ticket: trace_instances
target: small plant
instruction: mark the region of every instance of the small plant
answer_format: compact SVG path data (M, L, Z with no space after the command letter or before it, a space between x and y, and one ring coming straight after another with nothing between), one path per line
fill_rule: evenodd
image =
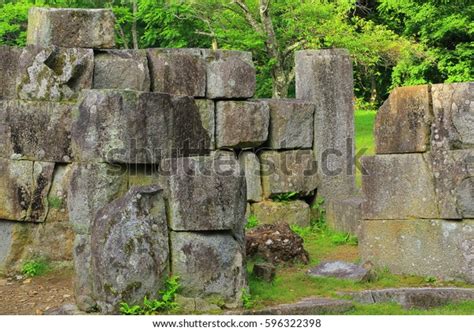
M358 238L348 233L337 232L333 232L331 235L331 242L336 245L344 245L346 244L351 245L355 245L354 246L358 244Z
M326 211L324 207L325 200L322 196L318 196L311 206L312 209L316 211L317 217L317 218L311 220L311 226L316 230L323 230L327 229L326 220Z
M274 201L279 202L286 202L298 199L299 196L297 192L286 192L288 193L283 193L274 195L271 199Z
M47 263L45 261L41 260L33 260L25 262L22 266L21 271L25 276L30 277L38 276L42 274L47 271L48 267Z
M245 227L247 229L251 229L257 227L260 223L256 216L252 214L253 215L250 215L247 221L247 223Z
M52 197L48 197L48 204L50 208L55 209L61 209L63 205L63 199L59 198L61 197L54 196L50 196Z
M298 235L303 238L307 237L309 235L313 232L313 229L310 227L302 227L298 225L294 224L292 225L290 225L290 229Z
M425 282L428 283L435 283L437 282L437 278L433 276L429 276L425 278Z
M250 294L248 289L243 289L242 292L242 299L243 307L246 309L250 309L252 308L254 304L254 300L252 298L251 294Z
M124 315L153 315L157 313L163 313L170 312L174 311L178 309L178 305L175 301L175 297L179 290L180 286L179 281L179 277L173 276L166 281L164 289L159 292L159 299L149 300L146 296L143 301L143 305L130 305L127 303L120 303L120 312Z

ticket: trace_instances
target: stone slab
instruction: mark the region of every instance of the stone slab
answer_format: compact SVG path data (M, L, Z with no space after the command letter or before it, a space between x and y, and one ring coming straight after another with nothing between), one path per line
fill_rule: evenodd
M251 204L251 212L258 220L260 224L274 224L284 222L293 225L297 225L301 227L306 227L310 226L310 207L306 202L299 200L293 200L295 201L282 202L264 201Z
M308 270L308 275L312 277L330 277L344 279L348 279L356 281L361 281L365 280L368 276L368 271L361 266L343 261L327 261L329 262L324 262Z
M365 200L360 197L353 197L340 200L336 199L328 203L326 209L326 220L331 229L341 232L348 233L358 236L360 228L360 222L362 218L362 205Z
M260 162L258 158L255 153L249 152L242 152L239 156L240 165L243 171L245 176L247 197L247 201L258 202L262 200L263 192L262 194L261 175Z
M354 307L353 302L346 300L340 300L324 298L308 297L310 298L305 298L297 302L288 304L284 304L253 311L249 310L243 312L243 315L310 315L314 316L323 315L339 315L349 311Z
M194 101L198 109L201 119L202 125L207 132L210 138L210 141L208 149L211 150L215 150L215 104L213 100L205 99L195 99Z
M0 100L5 99L10 99L15 98L16 94L16 82L18 71L20 55L21 55L22 49L16 47L6 46L1 45L0 48L0 77L2 77L0 84Z

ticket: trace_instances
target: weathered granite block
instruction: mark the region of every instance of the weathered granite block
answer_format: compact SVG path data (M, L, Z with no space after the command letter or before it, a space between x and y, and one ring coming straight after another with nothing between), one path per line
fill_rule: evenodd
M289 99L269 99L264 102L268 104L270 112L270 122L268 142L268 146L273 149L311 148L313 143L314 104L304 101Z
M353 194L355 190L354 166L353 162L354 154L354 146L353 73L351 60L348 51L344 49L327 49L323 50L309 50L296 52L296 98L309 101L315 103L314 130L314 139L313 148L321 176L321 183L317 193L328 201L338 197L347 197Z
M256 74L252 59L252 54L248 52L220 50L215 51L209 50L204 50L203 54L207 62L207 90L206 97L212 99L244 99L254 97L256 86Z
M375 125L375 130L376 150L377 154L394 154L418 152L424 152L428 150L433 116L431 109L431 99L428 85L421 85L417 86L399 87L392 91L389 97L380 108L377 114Z
M210 138L209 150L215 150L215 104L213 100L205 99L194 99L196 104L200 115L203 128L206 130Z
M148 62L145 50L103 50L95 54L93 89L129 89L143 91L147 92L150 91L150 78L148 66Z
M216 103L216 144L217 148L228 147L238 148L255 147L262 145L267 139L268 135L269 119L269 110L268 105L262 102L248 101L220 101Z
M25 249L31 241L31 232L32 224L15 222L2 220L0 223L0 271L6 273L13 271L19 266L24 255Z
M330 228L340 232L348 233L358 236L360 229L360 222L362 218L362 204L364 203L364 199L357 197L346 198L348 199L330 201L327 205L326 212L326 219Z
M39 222L43 222L48 212L48 207L47 196L51 184L54 168L54 163L42 162L20 161L13 161L4 159L0 159L0 219L16 221Z
M115 45L115 36L114 32L115 24L115 19L112 10L104 9L38 8L34 7L29 10L28 19L27 44L42 46L48 46L52 45L70 48L76 47L85 48L113 48Z
M168 231L163 191L159 186L134 187L123 197L114 201L100 210L97 214L92 225L91 250L91 256L94 296L101 313L118 313L120 303L138 304L142 303L144 297L151 299L157 298L159 290L168 276L169 264L169 246Z
M456 279L474 283L474 259L472 253L474 249L474 220L465 220L461 222L438 220L421 220L370 220L362 222L362 229L359 244L362 260L369 261L378 267L388 267L391 272L399 274L409 274L439 277L445 279Z
M10 99L16 97L16 80L18 72L19 60L22 50L19 48L7 46L0 46L0 78L1 76L0 85L0 100L5 99Z
M435 120L433 125L431 138L433 149L445 149L474 148L474 82L468 82L466 83L444 84L436 84L431 87L433 103L433 109Z
M29 46L23 50L20 58L17 82L17 88L18 98L26 100L51 101L65 101L77 98L80 91L92 87L94 60L94 56L93 51L89 49L73 48L60 48L52 46L44 48Z
M246 201L245 196L245 181L241 173L240 165L232 152L217 152L210 156L166 159L162 161L161 175L167 178L169 192L168 196L169 224L171 229L177 231L200 231L233 230L237 233L242 232L246 221L245 216Z
M156 93L148 93L126 90L88 90L83 92L78 108L78 117L73 120L72 133L72 145L74 157L82 161L105 161L115 163L135 164L158 163L162 157L178 156L201 155L206 153L210 145L210 138L202 123L199 110L191 97L175 97L168 94Z
M406 154L384 155L367 156L362 158L362 164L369 175L363 176L362 187L362 192L367 200L363 203L362 212L363 219L402 219L425 218L438 218L439 216L435 191L434 178L430 168L430 162L427 155L418 154Z
M37 161L62 162L70 162L72 157L70 136L73 105L65 103L36 102L17 100L0 102L0 119L2 122L0 125L0 153L3 157L15 159L23 159Z
M241 295L246 285L245 274L244 254L241 246L230 234L220 233L214 233L171 232L171 268L174 274L179 275L180 279L182 295L193 297L210 297L223 300L228 304L233 305L241 305Z
M319 181L319 176L317 172L317 165L314 159L314 155L311 150L292 150L283 152L271 151L265 151L260 154L261 167L262 171L262 185L265 198L276 194L292 192L297 192L303 194L307 194L313 191L318 187Z
M150 66L150 71L152 82L152 91L172 94L177 95L184 95L198 97L205 97L206 93L206 63L203 57L201 49L156 49L147 49L147 55Z
M293 201L283 202L265 201L251 204L251 211L261 224L274 224L283 222L292 225L297 225L302 227L306 227L310 226L310 207L306 202L299 200L295 200Z
M38 259L43 259L51 263L58 262L72 262L73 258L73 253L74 234L70 225L66 222L49 223L47 220L46 222L31 227L31 242L26 245L24 254L23 261Z
M257 202L262 200L262 188L260 170L260 162L258 158L255 153L249 152L242 152L239 156L240 165L244 173L246 182L247 194L247 201Z

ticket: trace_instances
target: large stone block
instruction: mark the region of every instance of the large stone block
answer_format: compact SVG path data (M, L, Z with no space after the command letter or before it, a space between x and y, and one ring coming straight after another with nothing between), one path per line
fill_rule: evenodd
M16 97L16 80L18 72L19 60L22 50L19 48L7 46L0 46L0 75L1 79L0 84L0 99L10 99Z
M198 97L205 97L206 93L206 63L203 57L201 49L148 49L147 54L151 72L152 86L152 91L172 94L177 95L184 95Z
M334 198L347 197L353 194L355 190L354 148L353 70L351 60L348 51L343 49L327 49L323 50L309 50L296 52L296 98L309 101L315 103L314 130L314 139L313 148L321 176L321 183L317 193L328 201Z
M147 92L150 91L150 78L148 66L148 62L145 50L103 50L95 54L94 75L93 89L129 89L143 91Z
M256 86L256 74L252 59L252 54L249 52L218 50L219 51L205 50L203 54L207 62L207 92L206 96L211 99L244 99L253 97Z
M267 140L269 123L269 110L268 105L262 102L248 101L220 101L216 103L216 144L217 148L228 147L238 148L255 147L262 145Z
M273 149L311 148L313 143L314 104L304 101L289 99L269 99L264 101L268 104L270 112L270 122L268 142L268 146Z
M94 296L101 313L118 313L120 303L139 304L143 302L143 298L153 299L157 297L159 290L168 276L169 266L169 241L163 190L157 186L147 186L143 187L134 187L123 197L114 201L100 210L97 214L92 226L91 256Z
M375 125L376 152L379 154L394 154L418 152L424 152L428 150L433 117L431 109L431 98L428 84L419 86L399 87L393 90L388 98L380 108L377 114Z
M0 223L0 272L4 273L8 273L17 269L23 258L25 249L31 242L31 232L32 224L7 221L3 220Z
M474 283L474 259L473 255L474 245L474 220L465 220L461 222L438 220L421 220L370 220L362 222L362 229L359 244L362 260L371 262L377 267L388 267L393 273L402 274L412 274L424 276L433 276L445 279L456 279Z
M85 48L113 48L115 45L115 18L111 10L103 9L85 9L41 8L32 7L29 11L28 20L27 43L31 45L43 46L49 46L51 45L70 48L76 47Z
M206 156L186 158L176 158L163 160L161 168L161 175L167 178L168 184L169 223L172 230L179 231L198 231L233 230L237 233L242 233L245 223L245 210L246 206L245 191L245 183L239 163L233 153L227 152L217 152L210 156Z
M181 290L183 295L191 297L211 297L215 300L220 299L231 305L240 305L242 292L246 285L245 274L244 253L241 246L230 234L220 233L214 233L171 232L171 268L174 274L180 276Z
M16 221L39 222L43 222L48 212L48 206L47 197L51 184L54 168L54 163L42 162L20 161L13 161L4 159L0 159L0 219Z
M295 201L281 202L265 201L251 204L251 212L261 224L274 224L283 222L292 225L297 225L301 227L306 227L310 226L310 207L306 202L299 200L293 200Z
M20 159L55 162L70 162L72 157L70 136L73 105L64 103L36 102L17 100L0 102L0 119L2 122L0 125L0 154L4 157L15 159Z
M200 115L203 128L206 130L210 138L209 150L215 150L215 104L213 100L205 99L194 99L196 104Z
M240 164L245 176L246 184L247 197L247 201L257 202L262 200L263 191L262 193L261 175L260 162L258 158L255 153L249 152L242 152L239 157Z
M352 197L341 200L335 200L328 202L326 210L326 219L329 226L333 229L340 232L349 233L358 236L360 229L360 224L362 217L362 204L364 203L364 199L357 197Z
M120 90L88 90L83 92L78 108L78 117L73 120L72 133L72 146L75 158L82 161L102 161L131 164L158 163L162 157L200 155L207 153L210 144L210 138L202 123L199 110L191 97L175 97L168 94Z
M262 171L262 183L264 195L266 197L282 193L297 192L304 195L312 192L318 187L319 181L319 176L317 172L317 167L314 155L311 150L292 150L283 152L271 151L265 151L260 154L261 167Z
M426 154L415 153L415 154L381 155L362 157L362 164L368 174L363 176L362 187L362 191L367 201L363 204L362 215L363 219L402 219L425 218L438 218L439 216L435 191L434 178L430 168L430 162Z
M434 122L431 136L433 149L447 149L470 148L474 148L474 82L469 82L465 83L445 84L434 84L431 88L433 104Z
M89 49L48 47L44 48L29 46L24 49L20 58L17 86L18 98L26 100L51 101L62 101L76 99L80 91L92 87L94 60L94 56L93 51Z
M74 234L70 225L66 222L58 222L54 223L44 222L45 223L38 224L31 228L31 243L25 246L25 251L23 254L23 261L38 259L42 259L48 261L53 264L58 263L72 262L73 258L72 251L73 253Z

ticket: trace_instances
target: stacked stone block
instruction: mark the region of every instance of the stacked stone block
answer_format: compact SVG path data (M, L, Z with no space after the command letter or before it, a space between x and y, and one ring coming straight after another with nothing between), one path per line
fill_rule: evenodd
M360 242L362 257L378 266L388 267L394 272L463 280L474 283L474 212L474 146L473 142L474 124L474 83L466 83L426 85L397 88L379 110L375 126L377 155L363 158L362 164L369 175L363 177L362 188L366 200L362 205L362 224Z

